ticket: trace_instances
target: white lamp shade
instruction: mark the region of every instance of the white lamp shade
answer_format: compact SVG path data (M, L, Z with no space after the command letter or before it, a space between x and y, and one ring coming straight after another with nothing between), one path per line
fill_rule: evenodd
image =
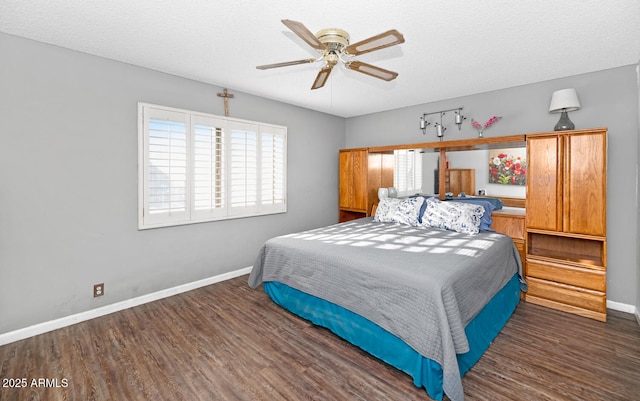
M576 92L574 88L569 88L556 91L553 93L550 105L549 112L552 113L558 113L563 111L563 109L568 112L578 110L581 106Z

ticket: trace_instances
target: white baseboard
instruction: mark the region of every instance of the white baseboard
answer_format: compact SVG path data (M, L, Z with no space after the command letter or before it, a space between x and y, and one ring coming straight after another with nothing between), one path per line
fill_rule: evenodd
M122 310L175 295L205 286L237 277L251 272L252 267L245 268L181 285L152 293L72 315L9 332L0 335L0 346L64 327Z
M0 346L64 327L122 310L182 293L219 282L231 279L251 272L252 267L245 268L185 284L130 299L87 311L20 329L8 333L0 334ZM608 309L634 314L640 325L640 309L636 308L635 306L608 300L606 305Z
M636 314L638 313L637 309L635 306L627 304L607 300L606 303L606 308L627 313Z

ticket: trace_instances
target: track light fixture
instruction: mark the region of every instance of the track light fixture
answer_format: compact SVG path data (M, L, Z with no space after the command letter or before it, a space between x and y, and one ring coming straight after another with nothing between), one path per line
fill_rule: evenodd
M461 114L462 106L457 108L449 109L435 112L425 113L420 117L420 128L423 132L423 135L426 135L427 128L432 124L427 120L427 116L439 114L440 121L433 124L435 129L437 137L443 140L443 135L446 128L443 124L443 118L447 112L454 111L454 122L458 127L459 131L461 128L462 122L467 118Z
M460 113L461 109L461 108L457 110L455 110L455 117L454 121L456 125L457 125L459 130L461 130L461 127L463 120L467 119Z

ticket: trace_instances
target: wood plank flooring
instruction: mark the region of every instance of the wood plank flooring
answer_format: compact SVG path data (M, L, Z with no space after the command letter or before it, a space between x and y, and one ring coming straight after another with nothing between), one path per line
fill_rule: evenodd
M17 384L10 379L26 379L26 388L0 387L0 401L51 400L208 400L430 400L425 391L414 386L410 377L370 356L324 329L316 327L273 304L261 289L253 290L246 285L247 275L95 319L0 347L0 385ZM640 400L640 327L632 315L610 311L608 323L603 323L521 302L514 315L483 357L463 378L466 400L590 400L625 401Z

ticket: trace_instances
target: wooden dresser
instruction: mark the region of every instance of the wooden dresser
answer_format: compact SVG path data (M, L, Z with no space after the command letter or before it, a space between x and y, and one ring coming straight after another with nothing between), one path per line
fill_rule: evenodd
M525 245L526 241L525 230L525 209L501 209L499 210L494 210L492 214L492 228L497 232L505 234L512 238L520 255L523 266L523 274L526 275L525 266Z
M526 301L599 320L606 321L606 154L607 145L606 129L594 129L533 134L526 134L528 160L526 214L526 277L529 288Z

